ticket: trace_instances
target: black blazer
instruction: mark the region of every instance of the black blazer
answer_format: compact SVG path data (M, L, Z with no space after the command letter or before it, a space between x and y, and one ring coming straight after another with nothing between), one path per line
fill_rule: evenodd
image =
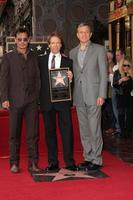
M113 87L117 88L117 94L120 95L130 95L130 93L133 89L133 80L130 76L129 78L130 79L126 81L119 85L119 80L121 79L121 75L119 71L120 70L116 70L114 73L113 82Z
M39 56L39 60L40 74L41 85L40 94L40 109L43 111L47 111L53 109L53 107L57 110L61 110L65 108L69 108L71 106L72 102L70 101L65 101L61 102L51 103L50 99L50 95L49 78L49 74L48 63L49 55L45 55L43 56ZM62 55L61 60L61 66L59 67L68 67L72 72L72 60L67 57Z

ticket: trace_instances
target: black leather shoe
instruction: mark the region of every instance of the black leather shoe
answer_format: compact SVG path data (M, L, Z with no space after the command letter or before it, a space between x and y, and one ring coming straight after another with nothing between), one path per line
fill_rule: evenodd
M120 138L121 134L120 132L116 132L113 134L111 135L116 138Z
M20 171L19 167L15 164L13 164L10 169L11 172L14 173L19 173Z
M45 171L46 173L57 172L59 171L59 166L58 165L54 165L53 164L49 165L49 166L45 168Z
M86 170L88 166L88 165L93 164L89 161L85 161L81 163L77 166L78 170L81 170L86 171Z
M32 163L31 166L28 167L28 171L31 173L41 173L42 172L42 168L41 170L37 165L38 164Z
M91 163L87 166L87 168L85 169L90 170L98 170L103 166L95 164Z
M71 165L73 166L67 166L65 169L73 171L78 171L78 169L76 165Z

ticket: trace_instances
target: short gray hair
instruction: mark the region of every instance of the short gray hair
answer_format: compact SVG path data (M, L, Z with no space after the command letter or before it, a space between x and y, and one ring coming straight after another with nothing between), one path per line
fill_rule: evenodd
M91 21L87 22L81 22L77 27L77 31L78 29L79 28L85 26L86 26L91 30L89 31L93 32L93 22Z

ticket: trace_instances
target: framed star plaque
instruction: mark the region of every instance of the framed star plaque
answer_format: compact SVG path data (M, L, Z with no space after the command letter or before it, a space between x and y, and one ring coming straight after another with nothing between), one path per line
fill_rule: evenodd
M57 102L66 101L70 101L71 99L71 88L69 79L67 73L69 69L70 68L62 68L58 69L50 69L49 72L49 76L50 90L50 94L51 102Z

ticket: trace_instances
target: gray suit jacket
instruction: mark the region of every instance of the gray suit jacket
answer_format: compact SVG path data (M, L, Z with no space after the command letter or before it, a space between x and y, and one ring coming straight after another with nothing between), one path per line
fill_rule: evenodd
M99 96L100 97L106 98L107 80L107 70L106 55L104 47L98 44L97 44L90 42L84 61L84 64L82 70L79 65L78 60L78 54L79 46L76 47L70 51L70 57L73 61L74 84L74 98L73 96L74 105L78 106L82 105L83 101L87 105L96 105L96 100Z

